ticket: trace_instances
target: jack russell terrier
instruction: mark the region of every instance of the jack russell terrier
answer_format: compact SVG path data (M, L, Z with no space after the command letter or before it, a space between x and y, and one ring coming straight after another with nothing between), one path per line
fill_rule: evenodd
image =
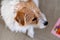
M41 29L45 28L48 23L48 22L44 14L40 11L39 6L39 0L2 0L1 5L2 5L1 8L1 15L7 27L12 31L20 32L25 33L27 33L28 36L32 38L34 37L34 28L40 28Z

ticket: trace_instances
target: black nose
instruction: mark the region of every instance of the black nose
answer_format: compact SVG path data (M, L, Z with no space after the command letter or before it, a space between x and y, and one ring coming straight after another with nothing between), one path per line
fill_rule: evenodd
M44 25L48 25L48 21L46 21L45 20Z

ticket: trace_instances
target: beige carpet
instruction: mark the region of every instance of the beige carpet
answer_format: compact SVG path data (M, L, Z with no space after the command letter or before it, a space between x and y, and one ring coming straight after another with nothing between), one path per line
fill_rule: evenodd
M35 37L33 38L34 39L30 38L24 34L17 32L19 33L12 32L6 27L5 26L5 25L2 19L0 17L0 40L56 40L60 40L60 39L55 36L51 34L51 31L55 23L60 16L60 0L40 0L40 8L42 12L46 14L49 24L48 25L45 29L41 30L42 29L35 29Z

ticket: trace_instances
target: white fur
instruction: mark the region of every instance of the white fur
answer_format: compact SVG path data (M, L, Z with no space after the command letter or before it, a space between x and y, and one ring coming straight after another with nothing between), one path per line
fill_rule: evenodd
M3 19L4 20L6 25L7 25L7 28L8 26L11 31L14 31L19 32L17 31L21 32L26 33L27 29L28 31L28 36L32 37L33 39L34 35L34 27L32 26L37 26L42 29L42 28L46 28L45 27L43 24L42 18L43 19L46 21L47 21L44 15L41 13L42 19L39 19L39 23L36 25L26 25L26 28L25 26L23 27L20 26L14 19L15 13L14 12L14 8L15 4L16 4L20 1L18 0L3 0L1 4L2 5L1 10L1 15ZM32 0L36 3L37 7L39 7L39 0Z

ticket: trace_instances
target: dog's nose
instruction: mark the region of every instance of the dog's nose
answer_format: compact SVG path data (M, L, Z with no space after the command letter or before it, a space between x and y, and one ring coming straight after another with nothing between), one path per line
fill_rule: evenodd
M48 25L48 21L46 21L45 20L44 25Z

